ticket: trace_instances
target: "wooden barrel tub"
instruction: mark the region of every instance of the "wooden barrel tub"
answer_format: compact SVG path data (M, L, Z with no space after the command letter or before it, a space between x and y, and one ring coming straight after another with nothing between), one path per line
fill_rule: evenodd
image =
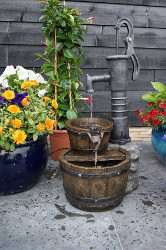
M100 139L100 143L97 149L98 152L103 151L107 149L112 129L113 129L113 123L110 121L105 119L99 118L79 118L77 119L69 120L66 122L66 126L69 136L71 148L75 149L78 151L87 152L91 152L95 150L96 144L94 142L97 137L97 140Z
M103 211L111 209L119 205L122 201L127 183L128 177L128 172L130 165L130 153L123 149L118 150L109 150L104 153L98 153L98 166L96 169L94 166L94 154L81 155L81 153L74 152L73 150L66 150L61 153L59 161L63 179L63 184L66 196L69 202L75 207L82 210L89 211Z

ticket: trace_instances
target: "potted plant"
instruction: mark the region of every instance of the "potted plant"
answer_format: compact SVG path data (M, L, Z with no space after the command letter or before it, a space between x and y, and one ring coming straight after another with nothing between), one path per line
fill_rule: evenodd
M137 110L137 114L136 115L141 117L140 122L144 125L146 125L152 127L152 143L153 147L156 152L158 157L162 163L166 164L166 88L162 83L158 82L152 82L152 84L155 90L157 90L157 93L148 93L142 96L142 99L147 101L148 102L147 109L146 111Z
M48 86L47 83L41 75L30 70L27 70L20 66L15 67L11 66L7 66L0 78L0 104L1 108L0 123L0 195L12 194L24 191L34 186L36 183L47 163L48 157L48 151L46 138L48 133L50 133L56 124L54 113L57 107L57 103L54 99L49 101L43 95L47 90Z
M44 59L45 61L41 68L44 74L49 77L48 82L50 84L47 90L47 97L52 99L54 97L58 104L58 108L54 118L58 123L50 137L51 149L53 153L56 149L65 148L69 148L70 146L67 130L65 128L67 119L68 120L77 118L79 113L77 108L82 97L78 92L79 86L83 86L80 80L80 74L82 71L79 67L81 60L81 55L86 56L82 48L81 42L84 41L83 34L87 30L83 24L84 22L92 23L94 18L93 17L86 20L82 18L82 13L78 9L68 8L65 3L65 1L57 0L40 1L47 7L42 10L43 14L40 18L40 21L43 21L42 32L45 36L46 42L43 42L43 45L47 46L43 54L37 53L36 55ZM59 160L59 156L60 152L57 152L52 155L55 160ZM65 143L62 139L66 139Z

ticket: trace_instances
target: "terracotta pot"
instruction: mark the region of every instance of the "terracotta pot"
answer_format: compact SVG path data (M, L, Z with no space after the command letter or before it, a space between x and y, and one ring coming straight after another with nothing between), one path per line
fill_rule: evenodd
M59 149L66 148L70 148L70 144L69 137L67 131L68 130L54 130L52 135L51 133L50 136L50 140L51 152L53 152ZM51 155L54 160L59 161L59 157L60 153L64 150L60 150L56 152Z

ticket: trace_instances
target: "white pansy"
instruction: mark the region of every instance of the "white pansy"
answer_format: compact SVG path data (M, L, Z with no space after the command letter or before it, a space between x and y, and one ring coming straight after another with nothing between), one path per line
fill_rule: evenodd
M24 69L19 69L17 72L17 73L19 80L24 80L24 81L28 79L28 71L23 68Z
M16 73L16 69L13 69L15 68L11 65L12 66L7 66L4 72L3 72L2 76L7 76L14 75Z
M28 70L28 74L29 80L37 80L38 75L33 72L32 70Z
M44 89L43 89L38 92L38 96L41 98L44 96L47 91Z
M43 77L38 73L35 75L37 76L36 81L37 79L38 83L42 83L46 84L48 82L46 81L45 81Z
M0 84L2 84L2 83L6 77L4 76L0 76Z
M17 67L16 65L16 70L25 70L22 66L18 65Z
M2 86L6 88L8 88L9 84L8 86L8 82L7 79L4 79L2 83Z

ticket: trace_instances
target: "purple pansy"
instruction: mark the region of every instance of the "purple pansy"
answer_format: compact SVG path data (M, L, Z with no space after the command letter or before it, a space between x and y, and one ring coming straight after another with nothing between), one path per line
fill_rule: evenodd
M11 100L11 104L13 104L17 103L20 108L24 107L23 106L22 103L21 103L24 98L29 94L26 92L22 94L17 94L16 90L15 92L15 98Z
M0 104L2 104L6 103L6 101L1 95L0 97Z

